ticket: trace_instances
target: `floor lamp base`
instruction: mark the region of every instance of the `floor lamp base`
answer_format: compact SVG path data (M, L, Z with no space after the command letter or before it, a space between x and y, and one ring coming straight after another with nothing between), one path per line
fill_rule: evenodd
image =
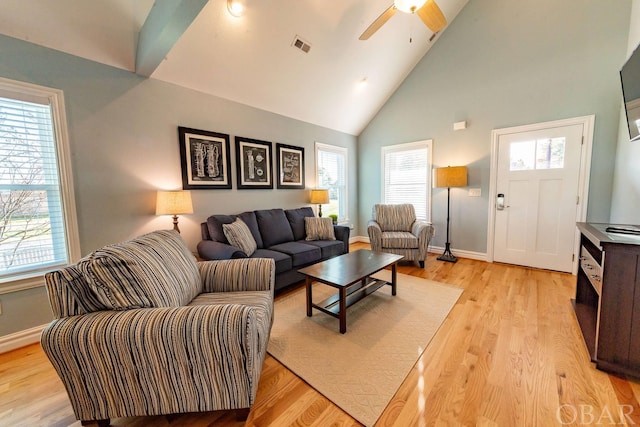
M446 244L445 250L442 255L437 258L438 260L443 261L450 262L454 263L457 262L457 257L452 254L450 248L450 244L448 241Z

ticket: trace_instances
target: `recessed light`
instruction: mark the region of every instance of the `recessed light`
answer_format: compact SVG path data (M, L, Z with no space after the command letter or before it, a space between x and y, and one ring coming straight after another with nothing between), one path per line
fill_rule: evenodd
M227 0L227 8L230 14L235 17L241 17L244 13L245 7L242 0Z

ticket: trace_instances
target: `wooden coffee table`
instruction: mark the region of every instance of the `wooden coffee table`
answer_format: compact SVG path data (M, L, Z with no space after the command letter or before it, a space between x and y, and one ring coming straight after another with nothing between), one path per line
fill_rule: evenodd
M312 307L339 319L340 333L346 333L346 309L385 285L391 286L392 295L396 295L396 264L404 256L367 250L358 250L303 268L298 271L306 276L306 296L307 316L312 316ZM314 280L338 289L338 293L316 304L312 300L312 284ZM391 283L381 280L368 277L390 265L392 272Z

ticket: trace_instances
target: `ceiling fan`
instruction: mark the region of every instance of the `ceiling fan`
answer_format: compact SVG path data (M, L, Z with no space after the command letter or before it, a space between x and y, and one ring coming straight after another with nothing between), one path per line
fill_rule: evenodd
M446 26L447 22L444 15L434 0L394 0L394 3L379 16L362 34L358 40L367 40L378 30L399 10L406 13L417 14L423 23L434 33L436 33Z

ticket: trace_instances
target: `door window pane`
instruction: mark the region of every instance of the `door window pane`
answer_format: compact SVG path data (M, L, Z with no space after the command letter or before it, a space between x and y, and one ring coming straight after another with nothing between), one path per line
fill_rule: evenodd
M537 142L536 169L555 169L564 167L565 145L565 137L557 138L536 141Z
M535 166L535 154L536 140L531 141L515 142L510 144L510 170L513 171L532 170Z
M518 171L552 169L564 168L565 146L565 137L559 137L559 138L514 142L510 144L510 171Z

